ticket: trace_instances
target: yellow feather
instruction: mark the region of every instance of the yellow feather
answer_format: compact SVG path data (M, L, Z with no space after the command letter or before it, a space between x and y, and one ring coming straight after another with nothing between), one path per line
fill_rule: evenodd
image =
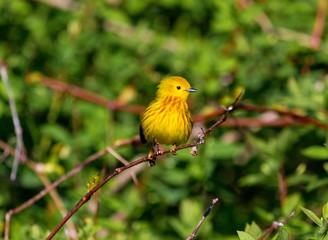
M141 119L140 132L141 139L146 141L151 144L156 140L158 143L170 145L180 145L184 143L189 139L192 129L192 117L188 108L187 100L189 93L195 91L185 79L181 77L171 77L162 80L158 86L155 100L147 107Z

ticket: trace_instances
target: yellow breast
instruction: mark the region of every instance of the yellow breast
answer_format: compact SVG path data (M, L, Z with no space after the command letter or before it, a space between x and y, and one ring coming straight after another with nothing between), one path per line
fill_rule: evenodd
M189 112L187 103L179 98L171 96L162 99L158 99L151 103L145 112L142 118L141 123L142 130L147 142L152 143L155 139L161 144L166 144L168 145L173 144L180 145L184 143L188 140L191 133L192 127L192 118L190 112Z

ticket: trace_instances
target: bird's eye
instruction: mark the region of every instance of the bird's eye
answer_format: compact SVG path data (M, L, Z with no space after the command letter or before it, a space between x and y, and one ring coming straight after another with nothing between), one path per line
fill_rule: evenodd
M180 90L182 88L179 86L177 86L177 89Z

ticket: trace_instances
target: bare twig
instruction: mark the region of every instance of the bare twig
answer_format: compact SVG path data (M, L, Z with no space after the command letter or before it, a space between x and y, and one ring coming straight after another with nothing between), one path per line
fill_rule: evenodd
M262 119L258 117L231 118L226 120L222 126L223 127L265 127L269 126L282 127L289 126L308 125L310 124L325 130L328 130L328 124L317 120L305 115L300 114L292 110L288 109L280 109L268 107L259 106L247 104L241 103L243 104L238 105L238 109L247 111L256 112L273 112L277 114L277 118L267 119ZM212 118L223 113L225 109L218 109L214 111L206 114L196 115L194 117L195 122L207 120ZM278 117L278 115L282 115L284 117Z
M290 110L288 109L281 109L266 107L252 105L246 104L239 104L238 109L250 111L267 112L271 111L276 113L290 117L293 119L295 123L310 124L326 130L328 130L328 124L321 122L317 120Z
M166 149L166 150L155 152L150 156L146 156L135 161L129 164L119 168L117 168L110 174L94 187L86 194L80 200L72 209L60 222L49 235L46 239L48 240L52 239L61 228L72 216L76 212L86 203L89 201L93 194L97 191L110 180L119 174L128 169L135 166L145 162L154 161L149 159L154 159L158 156L166 154L171 152L170 149ZM176 151L187 148L193 147L204 143L204 140L208 134L225 121L228 115L235 110L238 104L243 93L243 91L236 99L232 105L228 107L224 113L208 130L201 134L199 141L192 142L192 143L180 146L176 148Z
M53 189L49 191L49 192L57 208L62 216L64 216L67 214L67 210L64 204L64 203L56 189ZM78 238L78 233L73 221L69 221L67 225L67 231L65 231L65 233L68 239L77 240ZM45 187L48 188L51 184L51 183L47 177L43 174L39 174L39 177Z
M45 176L43 171L39 164L36 164L32 161L27 158L26 158L24 162L24 164L34 171L41 181L46 188L51 184L48 178ZM67 212L64 205L62 200L59 195L55 188L49 191L52 198L56 206L59 210L62 215L62 216L66 216ZM9 240L10 218L11 220L12 215L17 214L16 209L12 209L7 212L5 216L5 225L4 238L5 240ZM68 238L73 240L77 239L77 232L75 227L73 221L69 221L67 225L68 232L65 232ZM15 151L11 146L0 140L0 148L5 149L3 150L9 154L15 155Z
M26 157L24 152L23 133L20 123L16 108L16 106L12 90L10 85L8 76L7 69L4 63L0 61L0 71L1 77L4 83L8 96L10 109L11 111L14 127L17 141L17 145L15 149L15 156L13 165L11 173L11 180L15 180L16 178L17 170L19 163L19 161L24 161Z
M270 227L258 238L258 240L262 240L275 229L276 229L280 227L285 225L289 219L293 217L295 215L295 211L292 211L290 215L283 220L284 221L278 222L274 221Z
M246 104L242 104L237 107L241 110L264 112L274 112L281 115L287 116L273 119L249 118L243 118L227 119L222 126L227 127L262 127L271 126L280 127L311 124L323 129L328 130L328 125L312 118L300 114L288 109L283 110L274 108L257 106ZM55 79L48 78L38 74L32 74L27 78L33 82L40 82L45 86L59 92L71 94L73 96L77 98L107 107L108 109L128 112L135 114L140 114L146 109L142 106L136 105L128 105L116 100L108 100L101 96L78 87ZM210 113L197 115L193 116L194 122L203 121L215 117L224 113L226 109L219 109Z
M128 105L119 101L112 100L108 100L101 96L73 85L60 81L56 79L49 78L37 73L34 73L27 76L27 81L32 82L40 82L45 86L59 92L63 93L67 93L75 97L100 105L104 106L111 110L117 110L131 113L136 114L140 114L146 109L142 106L136 105Z
M208 208L204 213L201 219L192 233L186 240L191 240L195 238L198 231L206 217L208 216L214 206L219 200L220 199L217 198L213 199L211 204Z
M111 147L107 147L106 150L107 151L119 161L125 165L127 165L130 163L119 154ZM134 171L131 171L130 174L135 184L138 185L138 180Z
M104 150L92 155L67 174L63 176L53 183L49 185L38 194L31 198L27 201L21 205L15 208L8 211L6 215L6 220L5 235L9 236L10 219L12 215L16 214L27 208L29 206L33 204L51 191L58 186L58 185L77 173L82 170L84 166L104 155L106 154L106 150Z
M45 189L44 189L36 195L25 202L19 206L15 208L10 210L6 213L5 236L8 237L4 239L9 239L10 225L10 220L12 216L20 212L28 207L33 204L51 191L63 182L69 178L80 172L83 168L100 157L106 154L107 152L106 150L102 150L90 156L84 161L78 165L72 170L51 184L47 185ZM118 140L112 147L113 149L129 144L133 144L139 141L139 137L133 137L135 138ZM41 164L37 164L32 161L27 160L23 162L31 168L34 169L38 172L42 171L43 167ZM4 142L0 140L0 147L6 151L10 151L10 146Z

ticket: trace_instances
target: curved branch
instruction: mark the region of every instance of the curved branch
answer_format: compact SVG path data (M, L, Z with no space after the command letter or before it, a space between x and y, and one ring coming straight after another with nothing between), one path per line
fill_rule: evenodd
M258 240L262 240L275 229L279 228L280 227L285 225L289 220L291 218L295 215L295 211L292 211L290 214L290 215L280 222L278 222L274 221L270 227L258 238Z
M13 209L9 210L6 214L6 220L4 233L5 239L9 239L10 224L10 220L12 216L20 212L25 209L39 200L69 178L80 172L83 168L100 157L107 153L107 148L104 150L102 150L90 156L65 175L64 175L52 183L47 184L45 188L36 195L31 198L19 206ZM133 137L135 138L121 140L117 141L112 147L113 149L129 144L133 144L139 141L139 137ZM43 172L43 166L32 161L28 159L25 159L24 164L25 164L36 172L36 173ZM7 150L12 154L15 154L6 143L0 140L0 148Z
M292 110L283 110L275 108L257 106L248 104L240 104L237 108L241 110L261 112L274 112L285 117L267 120L259 118L242 118L230 119L223 124L223 126L234 127L270 127L268 126L279 127L311 124L323 129L328 130L328 124L326 124L310 117L297 113ZM108 109L117 110L139 115L144 111L145 107L138 105L128 105L116 100L109 100L101 96L86 90L59 80L46 77L40 74L34 73L27 76L27 81L32 82L39 82L45 86L61 93L67 93L77 98L107 107ZM210 113L195 115L193 118L195 122L203 121L215 117L224 113L225 109L221 108Z
M135 161L129 164L119 168L117 168L110 174L94 187L86 194L80 200L73 208L60 222L55 228L49 235L46 239L48 240L52 239L65 223L87 202L91 199L92 195L100 189L104 185L110 180L122 172L130 168L145 162L150 162L158 156L170 153L170 149L165 150L153 153L151 156L146 156ZM177 147L176 151L183 149L192 147L194 149L191 151L195 152L194 148L197 148L198 145L203 144L205 139L207 135L226 120L228 115L236 109L236 107L240 100L243 94L243 91L236 99L233 104L226 109L224 113L208 130L204 132L199 134L199 140L188 144Z

